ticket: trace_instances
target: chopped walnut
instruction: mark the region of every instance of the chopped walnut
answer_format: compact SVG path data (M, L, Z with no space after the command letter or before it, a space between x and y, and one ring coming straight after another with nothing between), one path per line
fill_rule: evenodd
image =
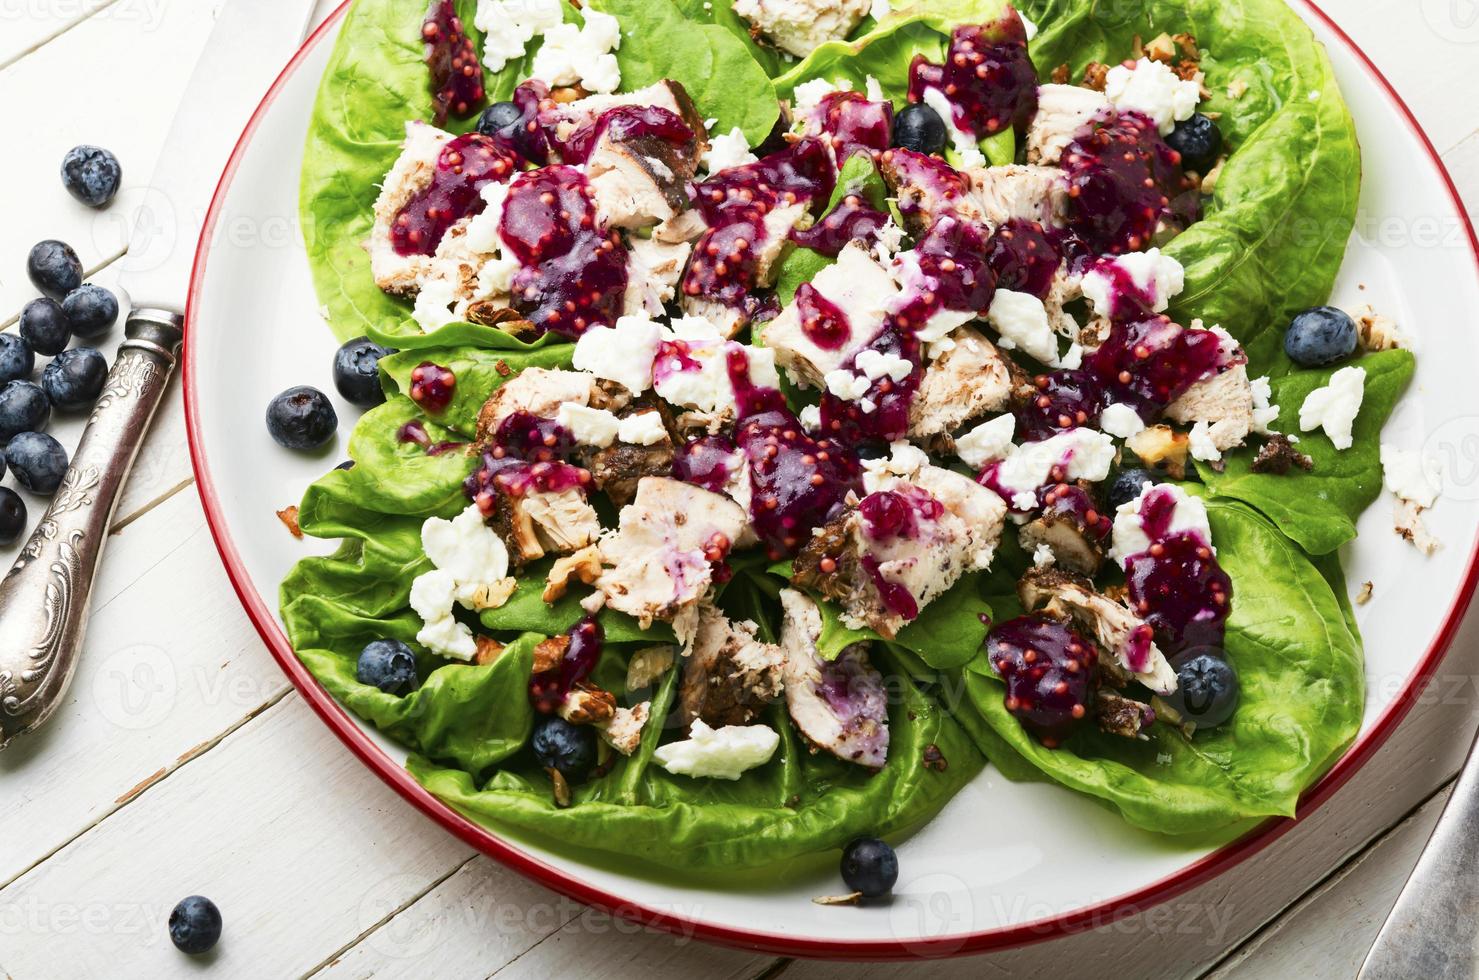
M1130 54L1130 60L1137 60L1145 56L1146 52L1146 48L1141 35L1137 33L1133 36Z
M1177 46L1170 35L1163 32L1144 46L1144 55L1150 60L1170 65L1174 61L1177 50Z
M649 687L658 681L669 671L676 659L676 648L670 645L663 645L644 648L635 652L628 664L627 683L628 691L640 690Z
M1165 424L1149 427L1129 438L1125 444L1147 467L1160 470L1177 480L1184 479L1189 451L1189 438L1187 434L1176 432Z
M1208 173L1201 178L1200 185L1200 190L1202 194L1210 195L1214 193L1217 184L1223 171L1227 156L1222 156Z
M1228 84L1226 92L1228 98L1234 101L1239 100L1249 89L1249 85L1245 80L1239 79L1235 79Z
M553 797L557 807L566 808L570 806L572 800L569 786L564 776L557 769L549 768L545 772L551 777Z
M1274 434L1265 443L1251 465L1252 471L1256 473L1271 473L1275 475L1286 475L1294 465L1307 472L1312 470L1314 465L1311 457L1295 449L1293 442L1284 434Z
M1102 93L1106 89L1109 66L1098 62L1090 62L1085 69L1082 84L1086 87Z
M299 513L299 506L293 505L276 512L278 518L295 538L301 540L304 536L298 521Z
M1066 62L1053 69L1051 76L1052 83L1063 85L1069 84L1071 76L1071 71L1070 67Z
M505 649L504 644L487 636L479 635L475 639L476 650L473 663L478 666L486 666L495 662Z
M922 763L925 768L938 772L945 772L948 768L948 762L936 744L930 743L923 748Z
M1174 66L1173 71L1183 81L1199 81L1204 77L1200 67L1195 61L1183 60ZM1204 87L1202 95L1204 99L1211 95Z
M510 576L491 583L481 585L474 594L471 600L471 608L477 612L498 608L504 605L513 594L517 587L517 580Z
M1105 690L1099 690L1095 696L1093 706L1093 714L1098 727L1105 733L1127 738L1145 738L1144 732L1155 721L1156 713L1148 705Z
M1199 61L1201 53L1195 37L1189 33L1179 33L1171 36L1171 40L1175 43L1180 52L1185 59L1193 61Z
M600 551L598 545L589 545L573 553L559 558L551 566L542 595L543 602L552 603L566 594L571 579L575 578L587 585L592 585L600 575L602 570Z
M549 93L550 99L559 104L568 104L588 97L590 93L578 85L553 88Z
M1357 605L1365 605L1370 601L1373 591L1373 583L1370 581L1365 581L1354 600Z
M1410 341L1393 320L1380 314L1369 304L1363 304L1349 311L1356 324L1358 332L1358 344L1362 350L1370 352L1410 348Z
M495 364L495 372L501 377L507 378L513 374L512 369L504 359L499 359Z
M575 725L590 724L597 725L612 721L616 712L616 702L613 694L590 685L581 685L571 691L559 709L559 715L568 722Z
M532 672L536 674L548 672L556 668L563 659L570 645L570 637L566 633L558 636L550 637L540 643L534 648Z

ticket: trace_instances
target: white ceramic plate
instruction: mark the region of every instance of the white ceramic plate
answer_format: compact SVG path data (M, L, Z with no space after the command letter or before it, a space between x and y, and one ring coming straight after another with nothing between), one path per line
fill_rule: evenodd
M273 88L245 134L222 181L197 260L190 304L185 379L192 449L202 497L228 572L263 637L301 691L350 748L413 803L477 848L567 894L645 921L709 939L805 956L903 956L993 949L1112 919L1116 908L1149 906L1221 872L1286 830L1292 821L1271 821L1221 848L1192 849L1132 828L1088 799L1049 784L1012 784L989 769L961 792L934 821L901 845L898 899L889 907L843 910L815 906L809 899L839 887L830 873L753 892L673 886L617 874L492 834L451 812L410 780L401 767L406 753L339 708L294 658L276 615L277 586L295 562L326 544L291 539L273 514L342 456L355 411L342 403L339 444L319 458L284 453L269 440L262 415L272 395L305 382L331 392L330 363L336 344L320 320L297 222L298 171L313 98L343 13L342 8L306 45ZM1417 337L1418 375L1387 428L1385 441L1436 450L1461 467L1466 440L1479 437L1479 323L1479 248L1434 151L1385 81L1339 30L1311 5L1302 11L1329 48L1364 144L1365 180L1357 229L1334 300L1341 305L1370 301ZM1474 589L1479 483L1471 472L1451 470L1447 494L1427 517L1446 548L1428 559L1391 533L1389 497L1377 502L1360 520L1360 540L1341 554L1350 583L1375 582L1375 598L1356 610L1365 638L1369 693L1361 738L1328 776L1304 798L1302 815L1321 803L1369 757L1405 713L1419 681L1435 668ZM1031 839L988 831L1016 825L1037 828Z

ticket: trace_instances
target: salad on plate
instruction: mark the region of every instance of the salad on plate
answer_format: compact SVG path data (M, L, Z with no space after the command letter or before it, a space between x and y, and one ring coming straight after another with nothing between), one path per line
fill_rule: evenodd
M1354 220L1361 179L1358 140L1323 48L1281 0L1132 0L1107 9L1085 0L688 0L358 0L349 8L313 112L302 173L302 219L325 320L341 341L340 390L363 405L346 462L309 486L295 515L302 533L341 542L333 555L303 559L281 586L281 614L299 658L348 709L408 748L410 773L434 795L475 822L576 856L646 872L772 869L920 827L989 764L1011 780L1047 780L1101 800L1137 829L1191 840L1285 814L1353 741L1364 711L1362 647L1337 555L1387 477L1404 535L1432 549L1420 515L1438 493L1425 462L1379 438L1414 365L1406 336L1376 310L1327 306Z

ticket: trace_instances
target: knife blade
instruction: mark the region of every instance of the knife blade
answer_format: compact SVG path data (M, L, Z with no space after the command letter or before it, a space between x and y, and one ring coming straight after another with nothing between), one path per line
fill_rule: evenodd
M120 284L135 308L184 310L196 247L217 183L254 108L301 42L315 5L314 0L226 0L189 82L158 159L148 193L136 212L127 253L120 263Z

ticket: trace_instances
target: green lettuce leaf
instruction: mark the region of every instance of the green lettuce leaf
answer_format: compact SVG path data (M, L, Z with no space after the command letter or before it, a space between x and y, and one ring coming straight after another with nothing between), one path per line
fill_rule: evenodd
M443 411L428 414L465 438L475 437L479 411L492 393L506 381L529 367L569 368L575 345L567 343L544 343L505 350L470 347L435 349L411 349L380 359L381 374L395 391L410 392L411 374L421 364L430 362L453 371L455 379L452 399Z
M835 189L823 213L822 221L835 210L845 197L851 194L862 194L877 210L884 211L887 205L887 189L874 161L866 153L856 153L846 161L840 172ZM798 246L791 249L783 258L777 274L776 289L781 304L789 304L800 286L813 280L818 273L833 263L835 259L808 248Z

